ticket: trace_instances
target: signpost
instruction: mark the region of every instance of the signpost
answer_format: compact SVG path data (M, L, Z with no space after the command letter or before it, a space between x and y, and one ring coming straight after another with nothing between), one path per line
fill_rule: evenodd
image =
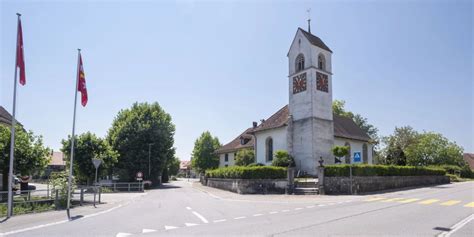
M143 173L140 171L136 173L136 179L139 183L139 190L141 186L140 184L140 181L144 180L143 179Z
M353 161L355 163L361 162L361 152L354 152Z
M92 161L93 164L96 170L95 174L94 197L94 206L95 208L96 199L97 187L97 183L98 169L102 161L103 160L93 158Z

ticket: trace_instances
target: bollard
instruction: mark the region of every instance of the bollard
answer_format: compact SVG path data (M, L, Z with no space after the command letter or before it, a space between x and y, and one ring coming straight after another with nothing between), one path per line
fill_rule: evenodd
M101 198L102 188L100 185L99 190L99 198L98 201L100 205L101 203Z
M130 192L130 183L128 183L128 192Z
M83 203L84 193L84 189L81 188L80 195L80 205L81 207Z
M58 210L59 206L59 197L58 199L59 195L59 190L55 190L55 198L54 202L55 204L55 209Z

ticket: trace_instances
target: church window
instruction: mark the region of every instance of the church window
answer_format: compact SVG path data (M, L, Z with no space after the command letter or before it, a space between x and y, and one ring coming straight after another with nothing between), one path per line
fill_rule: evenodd
M304 70L305 66L305 60L303 54L299 54L296 59L296 72L298 72Z
M346 142L344 146L348 147L348 154L346 154L345 158L345 162L346 164L350 164L351 162L351 147L349 142Z
M363 163L366 164L368 163L368 151L367 144L365 143L363 144L362 153Z
M269 136L266 140L266 161L272 161L273 159L273 139L270 137Z
M228 154L226 152L224 161L227 162L228 162Z
M318 57L318 68L322 70L326 70L326 62L325 58L323 54L319 54Z

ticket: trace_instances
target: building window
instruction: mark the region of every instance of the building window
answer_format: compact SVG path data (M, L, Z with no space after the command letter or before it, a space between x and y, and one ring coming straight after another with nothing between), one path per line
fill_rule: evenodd
M226 152L224 160L226 162L228 162L228 154Z
M367 149L368 151L367 144L365 143L363 144L362 153L363 163L366 164L368 163L368 153Z
M323 54L319 54L318 57L318 68L322 70L326 70L326 62L325 58Z
M266 161L272 161L273 159L273 139L270 137L269 136L266 140Z
M349 142L346 142L344 146L348 147L348 153L345 157L345 162L346 164L350 164L351 162L351 147Z
M304 70L305 66L305 60L303 54L299 54L296 59L295 64L296 72L298 72Z

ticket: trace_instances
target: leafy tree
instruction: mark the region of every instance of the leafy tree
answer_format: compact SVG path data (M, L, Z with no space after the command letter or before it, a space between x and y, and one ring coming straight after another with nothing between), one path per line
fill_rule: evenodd
M192 167L196 169L199 172L203 172L208 169L218 168L219 162L219 157L215 152L221 145L217 137L213 137L209 131L205 131L201 135L195 142L194 148L192 152Z
M119 156L118 162L114 170L119 176L123 180L133 181L137 172L142 170L146 179L150 179L154 184L158 184L164 168L166 168L167 160L173 158L176 150L173 148L174 140L175 127L171 120L171 116L162 109L158 103L134 103L132 107L128 109L121 110L115 118L109 131L107 136L107 140L112 147L118 152ZM150 157L151 177L148 177L149 158L149 144L153 144L150 147Z
M108 174L107 171L111 171L111 169L117 161L118 155L106 141L106 140L99 138L94 134L87 132L75 137L74 159L73 164L74 174L78 182L82 183L91 184L93 183L95 176L95 168L92 162L92 158L103 160L98 170L98 177ZM62 148L61 150L65 155L66 160L68 164L70 160L71 136L69 136L66 140L62 139Z
M50 161L50 149L44 146L41 136L35 136L32 131L25 131L21 125L17 125L15 136L15 145L14 174L19 174L23 176L30 175L36 171L44 169ZM0 124L0 170L3 174L3 178L2 182L4 190L7 190L8 184L8 174L9 170L11 138L10 127Z
M407 165L406 150L409 146L417 141L420 135L419 133L409 126L405 126L403 127L396 127L394 131L393 135L388 136L381 138L385 146L381 152L382 158L379 162L383 164L402 165Z
M349 147L345 146L335 146L332 148L332 152L334 156L339 157L337 158L343 157L349 154Z
M255 155L253 150L251 149L242 149L237 152L235 159L235 165L240 166L247 166L255 162Z
M274 158L272 162L272 166L287 167L294 167L295 165L295 163L293 157L291 157L287 151L283 150L277 150L276 152L275 150Z
M178 174L180 166L180 161L178 157L174 156L173 158L168 161L168 174L174 176Z
M58 191L59 201L59 206L62 207L66 207L67 200L68 184L69 171L66 169L65 171L57 172L53 172L50 174L49 185L50 185L52 189L51 194L50 194L53 199L56 192L56 190ZM75 176L73 176L71 182L72 186L71 190L75 190L76 184ZM71 194L71 198L73 196L72 192Z
M408 146L405 151L407 159L407 164L416 166L439 165L456 165L461 167L465 165L465 162L462 157L463 149L455 143L451 142L446 138L440 134L431 132L425 132L427 133L420 134L417 140L413 143Z
M332 105L333 113L334 113L340 116L351 118L366 134L370 136L375 143L377 143L379 138L378 137L378 129L374 126L370 124L369 124L368 120L359 114L355 114L349 111L346 111L345 106L345 101L341 100L334 100Z

